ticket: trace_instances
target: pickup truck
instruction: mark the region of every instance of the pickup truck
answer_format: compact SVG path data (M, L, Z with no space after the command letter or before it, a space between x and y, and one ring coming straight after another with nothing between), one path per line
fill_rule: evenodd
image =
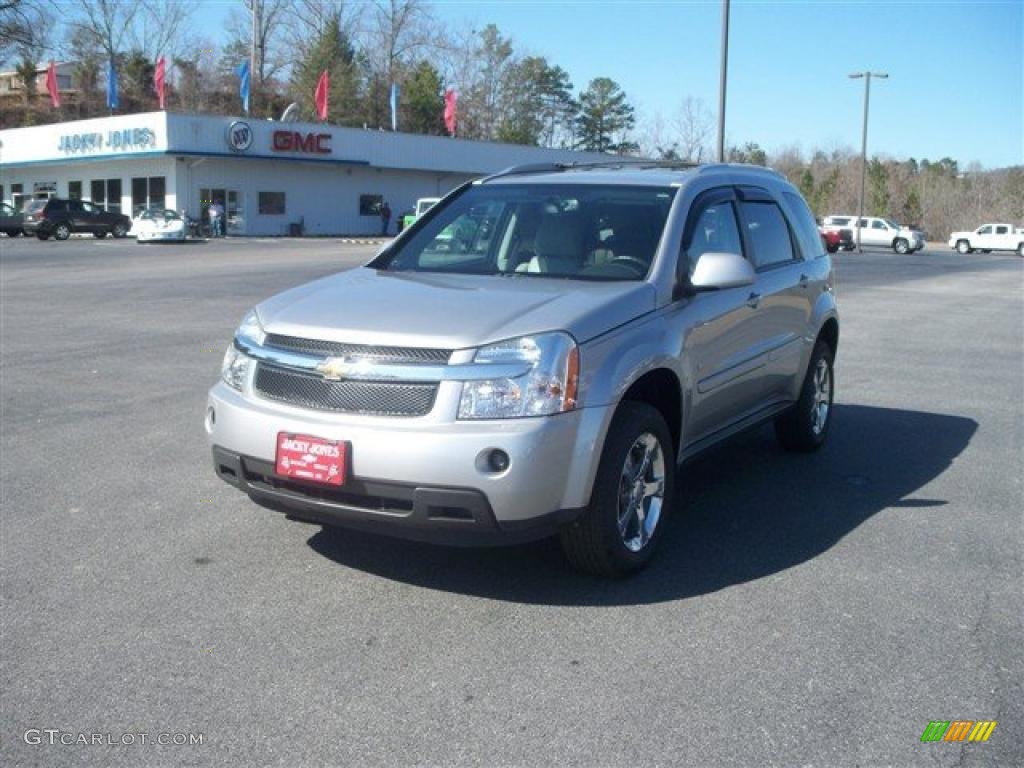
M856 216L844 215L835 215L824 218L822 225L825 229L850 228L854 244L857 242L858 228L860 232L860 246L890 248L898 254L907 254L924 248L925 242L921 232L880 217L865 217L858 220Z
M996 250L1016 251L1019 255L1024 256L1024 229L1005 223L991 223L984 225L973 231L965 231L953 232L950 236L948 243L950 247L962 254L968 254L979 250L985 252Z
M402 221L402 230L408 227L417 219L437 203L441 198L430 197L428 198L421 198L417 200L414 213L409 213L404 215Z

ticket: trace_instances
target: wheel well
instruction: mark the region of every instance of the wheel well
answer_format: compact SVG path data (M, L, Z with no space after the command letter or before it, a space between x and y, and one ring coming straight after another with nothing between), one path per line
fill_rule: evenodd
M648 372L635 381L621 399L646 403L660 412L667 424L673 444L673 449L678 451L680 443L682 419L681 387L677 376L670 370L663 368Z
M828 344L832 352L834 358L837 353L839 333L839 325L835 318L829 318L825 323L819 332L817 339L823 341Z

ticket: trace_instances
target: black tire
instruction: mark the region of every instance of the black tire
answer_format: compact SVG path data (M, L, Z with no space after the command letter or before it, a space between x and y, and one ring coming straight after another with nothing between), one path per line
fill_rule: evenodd
M123 223L118 223L113 226L111 232L114 238L121 239L127 235L128 229Z
M23 232L19 229L10 229L5 231L5 234L9 237L14 238L20 236Z
M839 249L839 244L827 244L826 249L829 254L835 254Z
M822 341L818 341L812 353L801 391L800 397L794 407L775 419L775 430L778 440L785 449L797 452L813 452L820 448L825 442L832 419L834 390L834 354L829 345ZM828 376L827 399L827 407L824 412L824 423L819 427L816 423L815 412L821 400L817 393L816 378L821 363L825 364Z
M903 255L908 253L911 251L909 242L904 238L898 238L894 241L893 248L896 253Z
M1022 257L1024 257L1024 242L1021 242L1018 246L1017 250L1017 254Z
M108 235L107 231L103 230L97 230L93 233L95 238L99 239L103 239Z
M956 245L956 250L961 254L969 254L973 251L968 240L959 240Z
M50 235L41 231L37 231L36 235L39 240L44 241L48 239Z
M675 455L669 431L664 419L656 409L645 403L626 401L621 403L613 418L606 437L589 505L579 518L561 530L560 539L566 557L573 567L585 573L608 577L624 576L645 566L653 555L672 505L675 473ZM635 551L628 546L619 528L619 510L623 499L624 483L626 462L639 455L634 453L643 435L651 435L657 440L664 472L661 503L648 539ZM647 519L652 508L647 506Z
M55 225L53 233L54 238L59 241L65 241L70 237L71 231L71 227L66 223L62 222Z

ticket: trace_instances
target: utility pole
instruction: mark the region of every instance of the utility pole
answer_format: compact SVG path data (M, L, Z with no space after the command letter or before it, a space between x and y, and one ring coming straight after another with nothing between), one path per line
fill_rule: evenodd
M858 253L862 253L861 240L861 225L864 215L866 172L868 118L869 112L870 86L872 78L888 79L888 73L865 71L850 74L849 79L865 79L863 121L862 136L861 173L858 218L856 224L856 244Z
M717 156L718 162L725 162L725 122L728 52L730 0L722 0L721 43L719 110L717 145Z

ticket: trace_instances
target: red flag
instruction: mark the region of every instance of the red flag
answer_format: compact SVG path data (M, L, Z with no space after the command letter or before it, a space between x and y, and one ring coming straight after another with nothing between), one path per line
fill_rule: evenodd
M445 91L445 98L444 121L447 129L451 136L455 136L457 125L457 93L451 89Z
M162 56L157 59L154 76L154 85L158 100L160 110L165 110L165 58Z
M60 97L58 88L56 64L51 60L47 69L46 82L46 87L51 99L53 107L60 108Z
M329 74L326 69L322 73L318 81L315 92L315 103L318 120L327 121L329 94Z

